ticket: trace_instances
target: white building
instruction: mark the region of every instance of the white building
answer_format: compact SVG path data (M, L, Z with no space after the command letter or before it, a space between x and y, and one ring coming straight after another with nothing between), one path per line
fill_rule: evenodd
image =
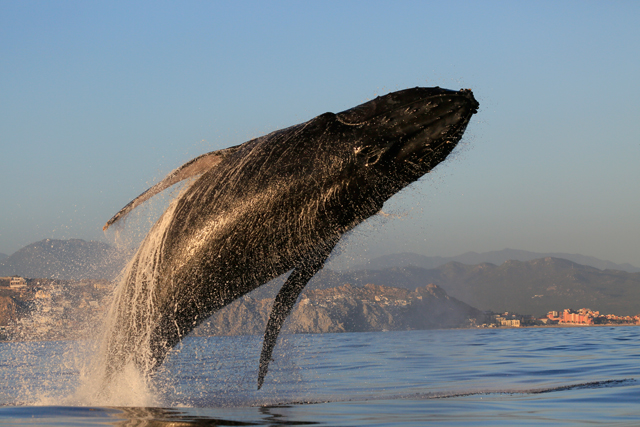
M18 276L16 276L11 278L10 283L10 288L13 289L17 289L26 288L27 284L26 279L23 278Z

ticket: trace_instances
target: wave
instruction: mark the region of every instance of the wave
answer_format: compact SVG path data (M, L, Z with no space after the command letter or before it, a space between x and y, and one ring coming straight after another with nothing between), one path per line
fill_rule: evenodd
M638 381L633 378L584 382L558 386L526 389L491 389L445 392L390 393L360 394L353 396L333 396L315 399L311 398L301 400L271 397L248 399L224 399L216 400L199 399L192 400L184 407L201 408L274 407L279 406L309 405L337 403L403 400L424 400L460 398L476 396L505 395L530 395L551 393L567 391L620 387L631 385Z

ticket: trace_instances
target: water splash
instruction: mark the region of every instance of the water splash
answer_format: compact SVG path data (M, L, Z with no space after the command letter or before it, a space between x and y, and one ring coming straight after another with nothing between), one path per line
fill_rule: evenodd
M157 308L154 304L154 293L158 272L155 266L159 265L164 232L169 225L179 197L176 197L149 233L136 254L117 279L117 285L114 291L110 307L100 327L97 341L94 347L87 355L86 362L79 367L79 385L69 400L69 404L112 406L155 406L159 405L158 391L151 376L151 368L154 364L150 350L151 333L157 318ZM148 350L141 352L133 352L134 348ZM134 281L137 286L128 286L130 281Z
M143 373L132 363L128 363L115 375L111 376L108 382L104 383L102 369L96 370L96 365L81 370L79 379L80 385L68 399L67 404L85 406L89 405L96 406L115 406L124 407L128 406L145 407L161 406L158 397L158 391L149 377Z

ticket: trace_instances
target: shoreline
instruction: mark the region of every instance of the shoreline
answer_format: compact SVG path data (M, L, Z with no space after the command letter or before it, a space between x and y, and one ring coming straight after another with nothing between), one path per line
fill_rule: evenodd
M486 330L521 329L546 328L563 328L586 327L623 327L640 326L640 324L598 324L594 325L562 323L564 324L542 325L531 325L515 327L511 326L483 327L478 326L474 327L444 328L416 329L380 331L344 332L292 333L285 335L311 335L332 334L351 333L402 332L421 330L439 330L443 331L452 330ZM0 340L0 343L18 343L35 342L78 341L91 340L91 337L79 337L77 338L63 338L53 339L49 338L37 339L9 340ZM260 334L239 334L237 335L193 335L193 337L223 337L246 336L263 336Z
M529 325L516 327L512 326L499 326L491 328L492 327L459 328L460 329L516 329L539 328L563 328L570 327L568 328L577 327L609 327L632 326L640 326L639 324L628 324L630 323L622 324L609 323L607 324L595 324L591 325L585 324L557 323L559 324L545 325Z

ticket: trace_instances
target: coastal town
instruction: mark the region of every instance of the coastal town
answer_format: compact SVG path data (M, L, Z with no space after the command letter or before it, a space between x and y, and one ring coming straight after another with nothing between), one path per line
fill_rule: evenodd
M356 332L360 331L459 328L507 328L561 326L640 325L640 316L605 314L586 308L575 310L568 308L558 311L549 311L544 317L507 312L498 313L478 310L449 296L433 283L414 291L370 284L362 287L348 285L322 290L310 290L303 294L293 314L289 333ZM9 341L36 340L79 339L88 336L106 314L113 287L112 283L106 280L64 281L48 279L31 279L17 276L0 277L0 340ZM213 315L196 333L200 335L228 335L259 334L263 329L273 300L266 298L256 300L248 296L227 309Z
M78 339L86 335L86 330L93 325L104 315L108 305L107 300L113 288L108 281L100 280L73 282L48 279L30 279L17 276L0 278L0 340Z
M584 326L599 325L640 325L640 315L630 316L620 316L612 314L601 315L598 311L594 311L588 308L583 308L576 310L567 308L560 312L556 311L550 311L546 316L538 318L534 316L516 314L507 312L498 314L494 313L486 313L489 321L479 327L512 327L545 326L557 325L564 326L576 326L580 325Z

